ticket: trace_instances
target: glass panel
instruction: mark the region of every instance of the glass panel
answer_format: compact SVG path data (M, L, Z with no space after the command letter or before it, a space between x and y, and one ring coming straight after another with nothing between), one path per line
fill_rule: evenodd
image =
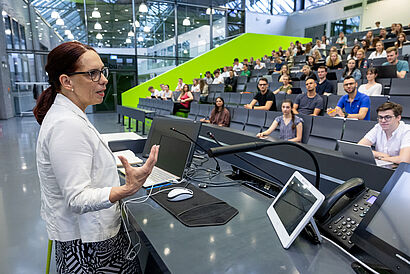
M352 17L347 19L331 22L331 36L337 36L342 30L345 34L349 34L355 32L359 29L360 23L360 16L355 16L357 17Z
M309 9L322 6L328 4L332 2L336 2L333 0L305 0L305 9Z
M12 21L12 25L13 43L14 49L20 49L20 42L19 27L18 23L13 18Z
M214 13L212 17L213 21L213 43L214 47L216 47L220 45L227 36L227 18L225 15L226 12L221 10L215 10L215 15Z
M23 25L18 26L20 27L20 37L21 45L21 49L25 49L27 48L26 44L26 40L25 29Z
M12 49L12 34L10 18L8 15L3 15L3 19L5 27L6 44L6 48L8 49Z
M266 13L270 14L271 6L271 0L246 0L246 10L254 12L262 13Z
M158 58L152 59L143 59L139 58L138 61L138 80L140 84L165 72L174 67L175 67L175 59L162 59ZM166 84L170 84L170 85L175 83L164 83ZM158 89L160 88L158 87L154 87Z

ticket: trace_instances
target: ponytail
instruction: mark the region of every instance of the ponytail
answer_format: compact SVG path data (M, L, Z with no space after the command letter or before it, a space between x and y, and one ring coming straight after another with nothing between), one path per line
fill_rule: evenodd
M53 104L57 94L55 87L51 86L44 90L40 96L37 101L37 103L33 110L34 115L38 123L41 125L44 118L46 114L51 107L52 103Z
M293 131L296 127L295 120L295 115L293 111L293 107L291 110L292 120L292 129Z

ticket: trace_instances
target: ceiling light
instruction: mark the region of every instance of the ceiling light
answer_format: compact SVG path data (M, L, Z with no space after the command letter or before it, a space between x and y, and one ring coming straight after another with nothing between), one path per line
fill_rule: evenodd
M146 4L145 3L141 3L141 5L139 7L139 12L144 13L148 12L148 8Z
M143 37L139 36L137 40L139 41L137 42L142 42L144 40Z
M129 33L128 31L128 36L131 37L133 37L134 36L134 32L130 31Z
M67 35L67 38L70 40L74 40L74 38L73 34L69 33L71 34Z
M123 10L126 12L128 12L128 9Z
M64 34L67 35L71 34L71 31L67 29L67 30L64 31Z
M183 20L182 24L183 26L187 26L191 25L191 23L189 19L189 17L187 17Z
M130 38L127 38L125 42L128 44L130 44L132 42Z
M104 22L108 24L109 22L110 21L106 21Z
M103 29L102 28L101 24L98 22L96 22L94 26L94 29L99 30Z
M210 15L212 11L212 15L213 14L215 14L215 10L210 8L207 8L206 13L208 15Z
M2 12L2 16L7 16L7 12L3 10Z
M6 29L5 32L6 35L11 35L11 30L10 29Z
M60 17L58 12L56 11L52 11L51 16L51 18L56 19L58 19Z
M110 12L106 12L107 15L110 15Z
M64 23L63 19L59 18L56 20L56 25L63 26L64 24Z
M91 18L101 18L101 15L99 11L97 10L95 10L93 11L91 16L93 17Z
M148 26L144 26L144 27L143 31L146 32L150 32L150 27Z
M118 22L118 19L117 18L113 19L117 22Z
M96 39L100 40L104 38L103 37L99 32L96 36Z

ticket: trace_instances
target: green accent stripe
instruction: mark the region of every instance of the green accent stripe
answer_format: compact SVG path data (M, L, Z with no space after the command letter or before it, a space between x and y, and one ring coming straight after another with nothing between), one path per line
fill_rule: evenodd
M192 79L199 78L200 74L210 70L213 74L213 70L228 65L232 65L234 58L238 58L240 61L244 59L252 56L256 59L266 55L270 56L272 49L278 50L281 45L283 49L287 49L290 43L299 40L302 44L311 42L310 38L268 35L261 34L245 33L235 38L224 44L186 62L148 81L132 88L122 94L122 103L124 106L135 107L138 105L139 98L149 96L148 87L153 86L158 90L161 83L169 84L171 91L175 89L179 77L182 77L185 84L192 84Z

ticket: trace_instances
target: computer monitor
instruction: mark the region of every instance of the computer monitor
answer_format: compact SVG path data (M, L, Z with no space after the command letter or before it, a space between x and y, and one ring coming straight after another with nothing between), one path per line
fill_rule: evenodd
M405 163L401 163L395 172L385 186L380 194L371 207L352 236L351 240L359 247L375 258L381 263L388 267L395 273L410 273L410 220L409 216L410 208L410 164Z
M395 65L387 65L385 66L375 66L373 67L377 69L378 78L397 78L397 66Z

